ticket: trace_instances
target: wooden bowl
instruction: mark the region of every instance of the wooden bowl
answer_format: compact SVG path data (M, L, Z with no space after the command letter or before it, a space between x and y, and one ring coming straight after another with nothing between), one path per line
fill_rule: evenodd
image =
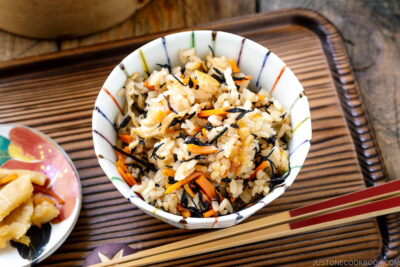
M58 38L75 37L94 33L108 28L121 22L129 17L139 8L145 5L149 0L68 0L0 0L0 28L7 31L20 35L37 38Z

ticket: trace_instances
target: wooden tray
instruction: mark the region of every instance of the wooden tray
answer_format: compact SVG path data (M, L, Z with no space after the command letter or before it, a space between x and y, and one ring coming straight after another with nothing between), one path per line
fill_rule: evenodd
M78 266L92 249L107 242L125 242L138 249L145 249L185 238L203 232L177 229L145 214L123 198L100 169L93 149L91 127L91 116L95 99L107 75L121 59L141 45L162 35L158 34L143 37L4 63L0 63L0 94L2 102L0 109L0 123L18 123L33 127L44 132L56 140L68 153L73 160L80 174L83 190L83 205L79 221L71 235L60 249L40 265ZM368 185L384 182L385 177L378 151L360 100L357 87L341 37L336 28L322 16L307 10L291 9L271 13L254 15L209 24L196 28L228 31L244 36L268 47L286 62L303 84L311 106L313 137L311 149L305 164L293 186L281 197L251 218L290 209L360 189ZM370 260L397 259L400 236L397 229L400 223L399 215L392 215L378 220L368 220L322 231L263 242L167 263L161 265L219 266L234 265L258 266L287 264L302 266L329 263L328 259L339 260Z

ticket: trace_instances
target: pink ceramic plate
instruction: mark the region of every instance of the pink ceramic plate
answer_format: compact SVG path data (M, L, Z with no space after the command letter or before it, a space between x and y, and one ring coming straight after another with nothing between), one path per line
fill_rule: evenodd
M0 266L28 266L41 261L55 251L65 240L72 230L77 220L80 211L82 196L80 183L78 174L72 162L63 149L47 136L33 129L27 127L12 125L4 125L0 124L0 167L11 169L22 169L38 171L45 173L50 180L48 188L52 190L66 202L61 208L60 215L50 223L44 225L40 228L32 225L27 234L31 239L31 243L29 247L12 241L5 249L0 250Z

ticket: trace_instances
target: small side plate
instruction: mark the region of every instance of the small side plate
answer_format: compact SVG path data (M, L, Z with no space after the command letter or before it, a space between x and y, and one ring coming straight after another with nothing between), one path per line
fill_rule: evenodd
M23 169L39 171L45 173L50 180L49 187L65 201L59 216L50 223L44 225L40 228L33 226L29 229L27 234L31 239L31 243L29 247L15 242L10 242L6 248L0 250L0 266L30 266L43 260L54 252L64 242L71 232L78 218L80 211L82 199L82 195L80 182L78 174L71 160L64 150L54 141L42 133L34 129L22 126L0 124L0 167L11 169Z

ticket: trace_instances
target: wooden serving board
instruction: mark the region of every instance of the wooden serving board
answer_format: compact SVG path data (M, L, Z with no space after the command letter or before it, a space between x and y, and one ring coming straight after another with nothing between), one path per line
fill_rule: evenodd
M0 123L17 123L33 127L44 132L57 141L70 155L80 174L83 190L83 204L81 214L75 229L62 247L39 265L79 266L90 251L101 244L113 242L124 242L138 249L144 249L183 239L209 230L187 230L177 229L152 217L146 215L122 197L105 175L99 166L93 150L91 126L91 116L95 99L105 79L112 69L124 57L141 45L165 34L158 34L74 50L66 51L39 57L8 62L0 64ZM368 185L384 182L385 177L377 148L361 103L353 73L339 33L326 19L311 11L292 9L217 22L196 28L228 31L240 35L265 45L285 61L301 81L310 102L313 132L311 150L304 166L292 187L281 197L252 217L252 219L272 213L290 209L360 189ZM214 266L243 265L249 266L284 265L308 266L333 260L367 260L397 259L399 253L396 249L400 238L395 229L400 223L398 214L383 218L370 220L316 232L273 240L165 263L160 265Z

